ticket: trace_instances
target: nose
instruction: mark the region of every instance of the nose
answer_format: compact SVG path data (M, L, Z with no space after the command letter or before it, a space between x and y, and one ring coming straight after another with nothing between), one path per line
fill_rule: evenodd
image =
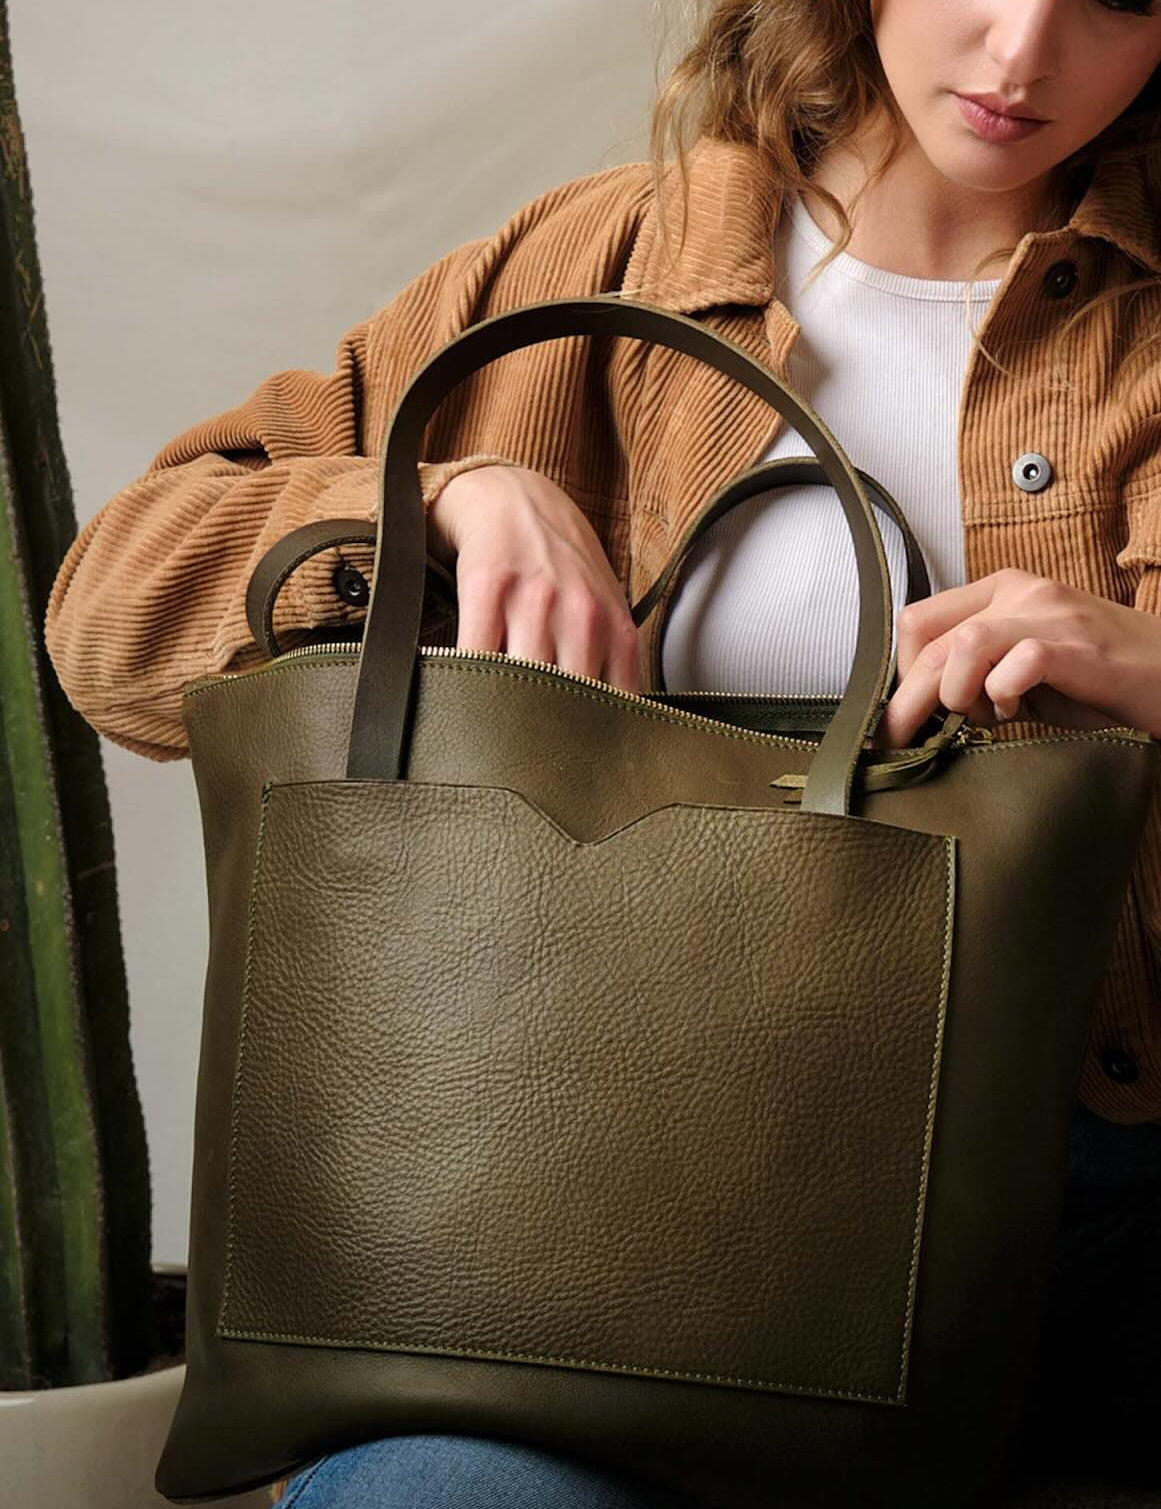
M989 26L986 47L1001 81L1000 92L1013 92L1029 89L1039 82L1053 78L1059 70L1059 56L1063 44L1064 8L1060 0L994 0L990 7L993 18Z

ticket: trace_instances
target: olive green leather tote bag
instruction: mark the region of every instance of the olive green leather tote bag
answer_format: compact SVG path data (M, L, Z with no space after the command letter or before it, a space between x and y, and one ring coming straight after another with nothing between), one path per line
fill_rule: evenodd
M188 1373L156 1482L176 1502L211 1498L272 1481L333 1450L393 1433L456 1432L526 1441L669 1485L720 1509L952 1509L984 1501L1024 1399L1085 1041L1158 768L1155 741L1128 728L995 742L952 715L908 751L877 751L867 742L893 680L891 583L870 499L891 500L851 464L817 416L769 371L695 321L605 295L526 308L478 324L431 359L399 402L385 440L373 591L362 643L312 645L192 687L184 707L204 821L211 935L198 1096L188 1306ZM702 528L746 497L791 481L827 481L843 507L857 558L861 599L854 669L842 700L661 693L640 697L539 662L419 644L427 546L417 467L426 423L450 389L486 362L541 340L584 334L642 338L710 363L771 403L815 454L746 472L718 498L632 613L641 623ZM327 523L284 542L262 566L250 595L257 633L269 641L273 599L288 569L343 531ZM912 597L929 591L911 538Z

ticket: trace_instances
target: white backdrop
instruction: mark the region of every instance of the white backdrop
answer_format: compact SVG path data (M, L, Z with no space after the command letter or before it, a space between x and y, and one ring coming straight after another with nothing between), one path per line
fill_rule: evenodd
M644 160L658 49L649 0L451 0L437 7L378 0L200 0L196 3L9 0L17 92L25 127L63 431L80 524L144 469L161 445L186 427L242 400L270 373L289 366L331 371L338 337L454 245L492 231L520 205L554 184L621 162ZM155 764L106 743L133 1017L133 1040L153 1159L155 1260L181 1263L186 1259L194 1092L206 935L200 835L189 766Z

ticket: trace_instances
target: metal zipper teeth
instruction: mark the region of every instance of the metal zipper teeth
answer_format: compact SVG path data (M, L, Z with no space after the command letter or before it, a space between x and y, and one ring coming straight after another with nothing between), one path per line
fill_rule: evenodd
M567 671L555 664L513 657L501 652L468 650L442 646L419 646L420 655L493 659L512 664L533 667L583 682L634 700L654 700L634 696L598 679ZM658 695L733 700L742 699L775 703L793 703L816 704L830 702L839 703L840 698L822 695L786 694L761 694L737 691L707 691L667 692ZM330 642L301 647L283 652L271 661L271 665L291 659L331 654L341 658L358 658L358 643ZM247 672L225 673L206 680L226 680L264 670L270 666L261 666Z
M554 664L515 657L496 651L471 650L442 646L419 646L419 655L485 660L551 673L554 677L599 689L602 693L630 703L646 706L653 710L663 705L667 713L690 723L719 730L724 726L721 721L624 691L598 679L565 670ZM224 673L204 679L197 684L203 687L241 680L265 673L290 660L330 656L334 658L353 660L359 657L358 645L333 642L299 647L282 653L266 664L242 672ZM747 733L778 746L795 748L817 752L818 741L796 739L760 730L744 729ZM772 703L800 703L814 704L838 699L804 696L771 697L760 699ZM722 692L696 692L687 695L725 699L754 698L755 694Z
M468 650L442 646L419 646L420 655L487 660L549 672L555 677L597 688L605 694L636 704L643 704L653 709L663 705L667 713L695 724L719 729L724 725L720 721L642 696L626 692L598 679L567 671L554 664L509 656L498 651ZM328 656L356 661L360 653L357 643L330 642L299 647L282 653L266 664L244 672L224 673L201 680L198 684L205 687L263 674L287 660ZM732 700L744 699L780 704L834 702L837 706L841 699L825 696L758 694L742 692L698 692L661 694ZM994 743L990 730L966 722L953 740L951 748ZM802 740L754 729L745 729L749 733L781 746L817 751L818 741ZM1141 735L1139 730L1119 726L1093 731L1108 736ZM996 747L1007 747L1009 741L1004 741ZM1024 741L1011 741L1015 746Z

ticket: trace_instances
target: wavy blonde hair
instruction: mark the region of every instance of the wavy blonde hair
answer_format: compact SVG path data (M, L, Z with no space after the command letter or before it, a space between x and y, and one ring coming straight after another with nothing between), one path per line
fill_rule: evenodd
M663 241L677 257L688 227L688 146L704 135L756 147L765 191L774 198L808 189L829 207L841 228L829 251L812 269L808 283L848 246L853 231L849 216L836 196L809 181L812 171L825 152L850 140L868 116L880 107L888 124L886 149L849 206L853 213L866 188L885 173L903 148L908 128L882 69L873 32L869 0L653 0L665 48L676 15L686 41L678 59L659 86L651 117L651 159ZM1083 195L1098 161L1143 162L1152 188L1161 204L1161 69L1157 70L1133 103L1099 135L1053 169L1043 221L1032 229L1052 229L1066 222ZM1083 305L1057 330L1053 348L1081 319L1110 301L1161 287L1161 277L1152 275L1107 289ZM682 180L681 237L674 248L661 194L671 142ZM1015 377L980 340L971 318L973 284L989 264L1008 261L1016 248L1010 245L989 253L976 264L965 287L965 316L973 339L988 360L1008 377ZM1137 343L1133 357L1161 338L1161 332Z

